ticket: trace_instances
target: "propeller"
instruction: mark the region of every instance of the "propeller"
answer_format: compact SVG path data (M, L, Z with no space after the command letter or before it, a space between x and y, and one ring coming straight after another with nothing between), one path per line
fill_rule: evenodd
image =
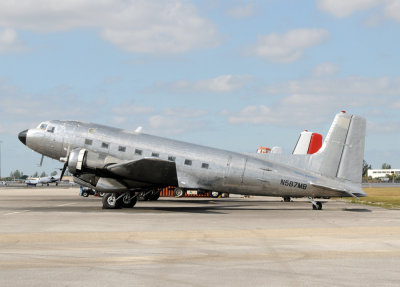
M60 178L60 182L61 182L66 170L68 166L69 159L70 153L70 145L68 145L67 154L65 158L60 158L61 161L64 161L65 159L65 162L61 172Z
M62 179L66 170L68 166L68 159L64 164L63 168L62 169L60 177L60 181L62 181Z

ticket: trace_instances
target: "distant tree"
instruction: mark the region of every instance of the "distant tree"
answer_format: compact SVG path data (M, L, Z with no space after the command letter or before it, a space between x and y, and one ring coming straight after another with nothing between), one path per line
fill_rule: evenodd
M386 163L383 163L382 165L382 169L391 169L391 165Z
M372 168L370 164L369 164L364 160L363 159L363 164L362 175L363 177L368 175L368 170Z
M14 171L10 173L10 177L13 179L21 179L23 175L23 172L22 172L18 170Z
M32 176L33 177L39 177L37 170Z
M40 176L41 177L46 177L48 175L43 171Z
M28 177L28 175L23 175L22 174L21 179L26 180Z
M53 173L52 171L50 175L53 176L57 175L57 171L53 171Z

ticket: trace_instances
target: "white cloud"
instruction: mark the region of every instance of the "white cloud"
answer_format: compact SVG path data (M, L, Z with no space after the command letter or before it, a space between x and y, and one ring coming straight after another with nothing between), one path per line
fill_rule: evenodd
M14 29L6 28L4 29L0 29L0 54L5 53L13 53L20 52L28 50L18 38L18 34L17 33Z
M323 63L313 68L312 73L314 76L318 77L327 76L331 76L337 74L338 70L339 72L339 68L336 64L330 63Z
M156 53L160 54L184 52L192 49L214 47L220 43L220 38L215 26L211 21L200 16L195 6L185 1L179 0L171 0L167 1L157 0L111 0L93 1L89 0L73 1L43 0L31 0L19 1L5 0L0 2L0 26L43 32L52 32L63 31L78 28L97 28L104 39L127 51L143 53Z
M46 94L35 95L22 92L19 88L8 84L0 79L0 93L1 97L0 114L0 132L14 135L24 129L35 127L39 123L44 120L61 119L65 119L88 120L94 117L101 109L101 105L86 102L84 98L78 98L68 87L62 86L56 88ZM79 105L67 103L82 103ZM93 108L87 109L88 105Z
M189 131L193 131L204 127L206 123L200 118L208 113L203 110L180 107L165 110L161 113L156 115L151 116L148 120L149 125L152 133L160 135L175 135L184 133Z
M214 78L195 81L182 80L169 83L158 83L153 87L156 89L168 89L174 92L188 93L193 92L213 92L220 93L236 91L241 89L251 80L251 76L245 75L228 75L221 75Z
M388 96L393 97L400 97L400 78L389 77L369 78L354 76L344 78L326 79L325 78L319 79L307 79L294 81L290 81L278 84L274 84L269 86L264 89L265 93L278 95L297 94L329 95L338 96L360 96L367 97L365 96L375 97L376 100L384 98Z
M231 7L227 12L228 15L233 18L243 19L244 18L248 18L254 15L256 11L253 5L254 4L249 3L249 4L241 6L239 6Z
M280 100L278 103L269 105L254 105L245 107L238 112L232 112L228 114L228 121L232 124L257 124L264 125L287 126L294 126L302 128L308 128L313 127L326 121L326 116L340 110L341 109L340 105L341 101L337 101L334 97L328 96L323 97L312 95L291 95Z
M291 81L266 87L264 91L266 95L261 105L253 105L244 107L238 111L228 111L224 110L221 115L227 118L231 124L254 124L284 126L297 126L301 128L312 128L326 122L326 117L342 110L346 110L350 112L358 111L368 118L384 119L388 122L397 114L395 110L400 109L400 78L383 77L377 78L366 78L353 76L353 77L329 79L327 78L307 79L295 81ZM272 95L276 95L281 96L279 102L269 101L267 97ZM395 124L388 124L384 132L395 129ZM395 123L394 119L391 123Z
M154 108L149 106L141 106L125 102L119 105L112 108L111 111L118 116L132 116L136 114L145 114L154 112Z
M348 0L318 0L317 5L319 9L340 18L349 16L355 12L362 10L366 10L383 2L380 0Z
M391 0L385 7L384 11L386 16L397 21L400 21L400 2L396 0Z
M272 61L284 63L289 63L298 60L303 54L303 50L320 44L326 40L329 36L329 32L323 29L294 29L296 30L291 30L283 34L278 34L274 33L267 35L260 35L254 45L249 49L249 53L266 59Z

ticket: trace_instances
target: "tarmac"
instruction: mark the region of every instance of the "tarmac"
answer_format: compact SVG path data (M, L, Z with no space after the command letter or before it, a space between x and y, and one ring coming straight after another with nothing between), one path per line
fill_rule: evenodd
M78 188L11 188L1 187L0 195L0 286L270 286L400 286L400 211L362 205L351 204L340 200L326 200L321 211L311 209L311 204L302 198L286 203L279 198L259 197L243 198L239 196L219 199L199 198L161 198L157 201L139 202L133 209L105 210L101 209L101 199L96 197L83 198L78 195Z

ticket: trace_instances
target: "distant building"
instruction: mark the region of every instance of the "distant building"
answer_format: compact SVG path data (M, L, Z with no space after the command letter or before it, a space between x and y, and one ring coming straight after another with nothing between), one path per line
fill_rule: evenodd
M393 175L393 173L396 177L400 175L400 169L369 169L368 172L368 177L377 178L385 178L387 174L388 175Z

